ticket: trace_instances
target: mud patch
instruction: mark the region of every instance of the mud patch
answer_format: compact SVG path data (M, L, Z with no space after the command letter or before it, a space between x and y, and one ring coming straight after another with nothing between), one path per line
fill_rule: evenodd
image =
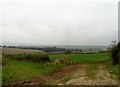
M103 65L99 65L98 69L96 73L97 74L93 74L97 76L94 77L97 77L93 80L94 79L89 80L91 79L87 79L87 78L84 74L83 77L77 77L67 82L67 85L118 85L118 80L116 79L112 79L110 74L106 71L104 69ZM83 73L85 73L84 71Z

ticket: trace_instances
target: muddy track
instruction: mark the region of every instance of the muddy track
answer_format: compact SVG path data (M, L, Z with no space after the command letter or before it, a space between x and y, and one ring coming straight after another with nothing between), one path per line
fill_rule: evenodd
M88 79L84 74L82 77L78 77L71 80L66 83L69 85L118 85L118 81L119 80L115 79L112 78L113 74L112 76L108 71L105 70L103 65L100 64L98 67L98 69L97 69L95 74L94 74L96 78L94 79ZM83 73L85 73L84 71Z
M40 76L37 77L29 80L23 81L13 82L6 84L9 85L37 85L52 84L56 84L61 82L64 78L68 76L69 78L69 76L73 76L74 72L75 74L77 70L78 72L79 69L83 70L86 65L67 65L67 66L60 68L56 70L55 71L48 74L47 74ZM52 83L55 82L56 81L56 83Z
M98 67L99 69L97 70L95 76L96 74L96 78L95 80L89 79L87 78L85 74L85 70L88 65L86 64L79 65L81 64L77 65L68 65L64 67L60 68L55 71L45 75L39 76L35 78L25 81L22 81L9 83L9 85L118 85L118 81L115 79L111 78L111 75L106 71L104 69L103 65L100 64Z

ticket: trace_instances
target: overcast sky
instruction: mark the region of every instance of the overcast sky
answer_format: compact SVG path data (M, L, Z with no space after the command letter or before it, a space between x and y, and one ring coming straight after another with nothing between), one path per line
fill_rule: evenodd
M4 0L0 2L0 30L2 38L2 43L8 45L18 45L16 44L23 45L108 45L114 40L118 40L118 1L120 0Z

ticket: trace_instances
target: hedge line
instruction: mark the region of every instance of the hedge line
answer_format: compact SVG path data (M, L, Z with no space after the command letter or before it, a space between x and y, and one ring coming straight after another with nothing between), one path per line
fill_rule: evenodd
M5 57L18 60L23 61L28 61L37 62L50 61L49 56L45 53L35 53L33 54L16 54L4 55Z

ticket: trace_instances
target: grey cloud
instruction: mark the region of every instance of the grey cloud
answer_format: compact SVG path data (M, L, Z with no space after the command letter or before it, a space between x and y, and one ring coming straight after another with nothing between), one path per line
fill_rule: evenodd
M74 0L49 0L51 1L45 0L24 0L26 1L20 0L22 1L13 0L9 1L5 0L2 4L1 6L2 10L2 15L0 15L2 19L0 23L0 27L2 30L2 42L5 43L14 43L12 44L18 43L22 44L41 45L65 45L63 44L72 45L108 45L110 44L112 40L117 40L118 38L118 34L117 21L118 17L117 13L117 2L114 0L104 0L97 2L96 0L92 0L91 2L87 0L85 0L86 2Z

